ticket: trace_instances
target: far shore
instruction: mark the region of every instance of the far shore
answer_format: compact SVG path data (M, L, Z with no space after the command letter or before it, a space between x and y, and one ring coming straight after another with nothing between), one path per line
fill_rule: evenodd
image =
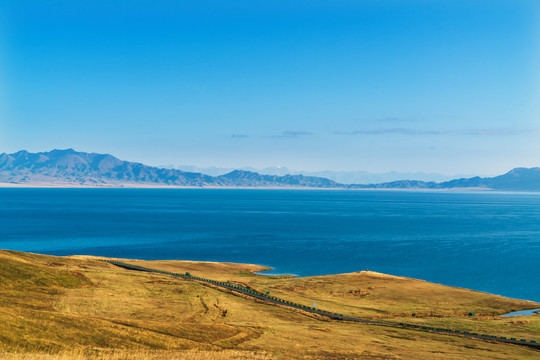
M231 189L276 190L310 190L355 191L371 191L375 190L380 191L431 191L435 192L446 191L495 191L490 188L459 188L437 189L403 188L343 188L339 187L329 188L316 187L296 186L195 186L175 185L153 184L122 183L120 184L93 184L95 185L64 183L33 183L29 184L9 183L0 182L0 188L61 188L70 189L74 188L87 189Z

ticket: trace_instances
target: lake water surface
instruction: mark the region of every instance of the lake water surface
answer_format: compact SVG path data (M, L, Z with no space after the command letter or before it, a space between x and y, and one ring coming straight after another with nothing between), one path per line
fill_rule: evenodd
M183 259L253 263L271 266L275 273L288 273L303 276L369 270L416 278L518 298L540 301L540 194L449 192L379 191L236 190L230 189L5 189L0 189L0 248L57 255L84 254L143 259Z

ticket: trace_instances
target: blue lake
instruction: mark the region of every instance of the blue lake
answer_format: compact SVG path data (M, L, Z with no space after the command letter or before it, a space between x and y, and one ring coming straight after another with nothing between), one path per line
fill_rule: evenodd
M416 278L518 298L540 301L540 194L474 192L254 190L220 189L5 189L0 189L0 248L57 255L84 254L143 259L183 259L255 263L274 267L274 273L288 273L303 276L349 272L367 269L380 272Z

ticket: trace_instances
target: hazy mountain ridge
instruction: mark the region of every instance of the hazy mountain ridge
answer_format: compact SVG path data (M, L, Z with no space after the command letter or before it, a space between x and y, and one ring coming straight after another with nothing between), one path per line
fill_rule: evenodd
M129 185L209 187L292 187L358 189L473 189L523 191L540 191L540 168L516 168L502 175L494 177L480 177L462 178L438 183L432 181L406 180L369 184L357 184L347 185L322 177L299 175L266 175L244 170L234 170L226 174L214 176L193 172L149 166L135 162L123 161L109 154L87 153L69 149L35 153L20 151L12 154L0 153L0 182L13 184L42 185L50 184L62 185L98 186L103 185L116 186Z
M452 180L458 178L463 178L472 176L461 174L451 176L432 172L428 173L424 172L399 172L393 171L381 173L374 173L360 170L352 171L340 171L328 170L314 171L294 170L281 166L273 166L259 169L252 167L229 168L213 166L207 167L200 167L193 165L170 165L159 166L164 168L201 173L212 176L218 176L223 175L235 170L243 170L258 173L264 175L275 175L279 176L292 175L300 175L326 178L342 184L374 184L405 180L418 180L426 182L442 182Z

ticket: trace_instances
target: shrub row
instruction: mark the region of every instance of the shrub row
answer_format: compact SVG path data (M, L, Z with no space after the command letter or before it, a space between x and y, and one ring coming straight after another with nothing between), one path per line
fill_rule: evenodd
M427 330L431 330L443 332L454 333L468 335L479 336L485 338L495 339L502 340L508 340L507 337L499 337L491 335L483 334L479 335L479 334L475 332L471 333L467 331L454 330L450 329L436 328L417 325L402 323L398 323L399 326L401 326L418 329ZM526 339L520 339L519 341L522 342L536 343L535 339L527 341ZM518 341L516 338L509 339L513 341Z
M145 267L126 263L114 260L99 260L101 261L121 266L132 269L143 271L165 274L188 279L192 279L218 285L232 289L235 289L247 293L260 296L265 298L297 308L309 310L335 317L342 317L345 315L325 311L317 308L299 304L275 297L267 295L261 292L229 283L230 282L224 282L193 276L189 273L183 274L160 270Z

